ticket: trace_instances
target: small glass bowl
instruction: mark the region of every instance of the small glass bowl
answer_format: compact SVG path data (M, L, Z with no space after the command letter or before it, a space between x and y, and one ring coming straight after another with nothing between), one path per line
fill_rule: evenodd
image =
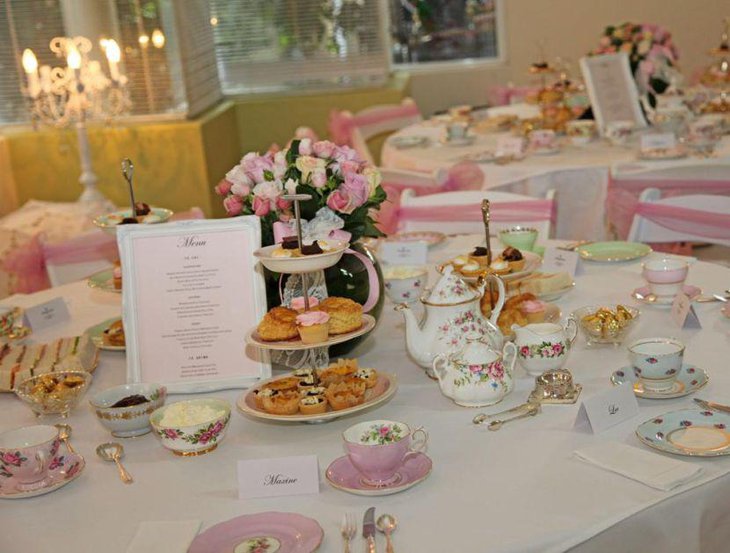
M26 379L14 388L15 394L28 405L38 418L44 415L58 415L65 419L71 410L77 405L87 389L92 379L92 375L85 371L69 370L49 373L35 376Z
M588 346L597 345L612 345L617 346L621 345L635 324L640 315L640 310L629 306L623 306L633 317L615 330L607 329L600 331L592 328L582 320L584 317L590 314L595 313L602 308L609 309L615 313L617 310L617 305L588 305L580 308L574 311L573 315L578 323L578 326L586 340Z

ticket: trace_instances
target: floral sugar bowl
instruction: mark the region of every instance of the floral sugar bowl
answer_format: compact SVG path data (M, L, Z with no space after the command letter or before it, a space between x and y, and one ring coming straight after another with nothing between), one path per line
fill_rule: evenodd
M433 363L433 368L438 380L442 393L459 405L470 407L480 407L499 403L513 388L513 370L517 355L517 347L511 342L506 343L501 353L490 348L477 333L470 333L466 338L466 345L459 351L448 354L443 353L436 356Z
M565 327L555 323L535 323L524 326L513 325L512 329L515 333L515 343L518 349L518 357L520 364L530 376L538 376L548 370L556 370L562 368L566 361L570 349L577 335L577 322L572 316L567 319Z

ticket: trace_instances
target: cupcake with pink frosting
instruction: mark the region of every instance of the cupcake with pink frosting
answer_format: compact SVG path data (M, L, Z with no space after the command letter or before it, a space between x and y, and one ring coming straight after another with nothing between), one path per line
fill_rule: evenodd
M292 299L290 303L290 308L300 313L304 313L305 310L304 297L300 296ZM311 309L319 305L319 301L316 297L310 296L309 299L309 305L310 309Z
M545 321L546 310L546 306L545 302L538 300L526 300L520 305L520 309L527 319L529 323L539 323Z
M296 316L296 325L302 342L306 344L311 344L324 342L327 340L329 332L329 323L330 315L322 311L307 311Z

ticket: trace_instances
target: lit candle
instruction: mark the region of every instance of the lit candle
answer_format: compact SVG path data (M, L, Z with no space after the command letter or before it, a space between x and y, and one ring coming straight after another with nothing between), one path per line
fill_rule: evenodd
M38 69L38 64L37 59L31 49L25 49L22 56L22 64L28 79L28 90L31 97L35 98L39 95L41 88L37 71Z
M166 39L164 33L159 29L155 29L152 34L151 39L154 46L159 49L164 47Z
M109 64L110 74L112 80L118 83L120 76L118 66L121 56L121 51L116 41L112 39L106 41L105 53Z

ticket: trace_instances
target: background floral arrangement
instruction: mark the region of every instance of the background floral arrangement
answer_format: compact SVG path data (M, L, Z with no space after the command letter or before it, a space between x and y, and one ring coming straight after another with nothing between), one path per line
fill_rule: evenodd
M312 200L300 203L302 219L312 220L321 208L327 207L344 221L344 230L352 234L352 243L363 236L372 237L383 236L372 216L386 198L386 194L381 185L381 176L376 168L360 159L355 150L346 146L338 146L328 141L314 141L309 138L293 140L286 149L261 155L254 153L247 153L215 188L216 193L224 197L223 204L229 216L248 215L254 214L261 218L263 246L273 244L273 222L288 221L293 217L292 203L281 198L286 194L303 193L312 195Z
M664 93L670 85L677 72L676 66L679 56L677 49L672 40L671 33L663 27L653 24L643 24L625 23L617 26L606 26L597 48L592 51L591 55L626 52L629 58L630 66L640 93L647 96L649 102L652 108L656 106L656 95Z

